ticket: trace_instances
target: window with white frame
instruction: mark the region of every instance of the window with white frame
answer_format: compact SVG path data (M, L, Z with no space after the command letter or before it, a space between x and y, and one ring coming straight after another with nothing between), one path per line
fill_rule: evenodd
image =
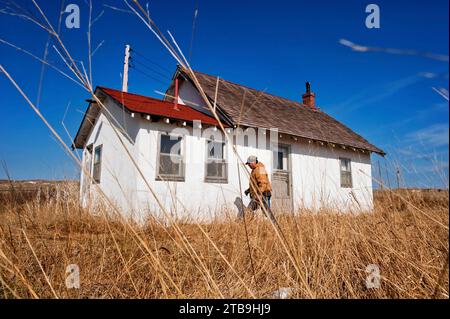
M94 184L95 183L100 183L101 173L102 152L102 145L100 145L95 148L94 153L93 170L92 175Z
M275 170L284 171L288 171L289 169L288 165L289 161L288 162L289 147L285 145L276 145L278 146L274 148L273 153L273 165Z
M208 182L227 183L227 164L225 155L226 147L225 142L221 141L207 140L206 150L207 154L206 162L205 177L205 181Z
M340 173L341 187L346 188L352 188L352 181L351 164L351 160L347 158L340 158Z
M157 174L156 179L159 180L184 181L184 166L182 144L183 136L165 134L161 132L159 142L159 149L157 161Z

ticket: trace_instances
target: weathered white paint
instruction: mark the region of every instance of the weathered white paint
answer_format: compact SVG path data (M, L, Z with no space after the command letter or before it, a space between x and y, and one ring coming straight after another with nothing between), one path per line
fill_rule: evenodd
M107 112L101 111L87 141L86 146L93 144L93 151L98 145L103 145L102 152L101 177L100 182L98 185L108 197L126 213L135 213L137 208L136 193L137 177L136 170L133 166L124 148L112 127L114 122L111 117ZM108 97L104 103L110 113L122 127L126 129L127 135L119 133L123 142L134 158L138 153L138 149L136 145L139 129L139 122L121 109L113 100ZM95 187L91 185L90 190L90 196L91 202L98 202L99 195ZM82 172L81 185L81 189L83 189L83 183L89 182ZM83 152L83 163L86 163L86 159L85 152ZM90 164L92 173L93 159ZM85 198L86 194L81 195Z
M149 121L138 115L133 118L108 98L105 104L114 117L125 128L129 138L120 133L123 142L141 170L151 188L168 213L179 219L204 220L227 215L236 216L237 210L235 203L242 198L245 206L250 200L242 194L248 186L248 170L240 164L229 142L226 146L226 156L228 163L228 183L205 183L206 137L200 135L208 128L196 129L158 122ZM283 136L278 142L290 145L291 151L290 156L294 213L303 208L315 210L326 207L352 212L372 210L373 204L370 154L318 145ZM93 148L99 145L103 145L101 178L100 187L125 213L139 219L144 219L150 214L160 217L164 215L159 205L133 164L112 128L113 122L102 111L85 145L93 144ZM156 180L158 137L161 132L173 132L175 128L178 134L184 135L182 150L185 162L185 182L171 182ZM239 138L236 150L243 162L250 155L256 155L266 166L268 173L272 174L273 160L272 151L269 143L264 147L249 139L248 146L243 146L243 139ZM353 182L353 189L340 188L340 166L339 157L350 158ZM180 86L180 104L185 98L200 105L201 100L192 92L193 88ZM93 199L97 198L94 187L90 187ZM81 190L86 181L82 173ZM86 193L81 196L86 199Z

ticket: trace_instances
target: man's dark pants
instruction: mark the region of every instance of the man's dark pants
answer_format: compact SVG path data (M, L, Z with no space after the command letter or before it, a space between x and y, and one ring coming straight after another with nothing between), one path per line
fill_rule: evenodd
M263 194L261 198L261 202L258 198L252 198L248 206L248 210L249 209L253 212L255 212L260 206L262 200L263 205L269 216L268 216L272 221L276 221L275 220L272 210L271 212L271 194ZM266 215L266 213L263 208L262 210L265 215Z

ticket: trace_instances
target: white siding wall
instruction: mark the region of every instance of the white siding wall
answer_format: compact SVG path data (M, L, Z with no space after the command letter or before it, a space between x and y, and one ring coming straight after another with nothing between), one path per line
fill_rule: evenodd
M294 210L302 208L318 209L325 206L348 210L369 210L373 208L373 199L371 173L371 163L370 154L335 148L322 147L315 144L296 142L290 139L280 138L279 143L291 144L291 172ZM256 147L256 142L247 147L238 146L238 152L244 162L248 155L257 155L271 174L273 165L272 151ZM190 82L182 82L179 89L179 103L192 104L185 101L194 102L197 106L192 106L202 111L207 109L201 97ZM353 183L353 188L340 188L340 166L339 157L351 158L351 164Z
M204 181L205 177L206 138L192 135L192 129L178 128L185 129L188 134L184 136L182 147L185 161L185 182L172 182L156 180L156 173L158 148L158 140L160 132L171 132L175 126L162 123L143 122L140 134L140 143L141 155L140 162L148 181L169 213L179 218L192 218L209 219L219 212L223 213L225 209L239 194L239 187L233 164L229 164L228 183L210 183ZM142 179L140 179L137 190L141 207L145 207L159 215L162 214L155 200ZM232 148L227 144L226 151L226 158L233 159Z
M240 165L241 188L240 190L237 159L229 143L225 152L228 160L228 183L204 183L205 173L206 141L204 137L193 136L192 128L187 129L183 141L183 147L185 162L185 182L156 181L156 170L158 150L158 137L161 132L172 132L176 125L148 121L137 115L133 118L108 99L106 104L111 112L127 130L131 138L131 142L122 134L122 139L139 165L148 183L168 213L175 217L199 220L208 220L214 216L230 214L234 217L237 212L235 202L242 197L246 206L250 200L241 193L248 187L248 178L244 168ZM370 154L336 148L332 148L295 141L289 138L283 137L278 142L291 145L291 164L294 211L304 208L317 209L325 206L350 211L370 210L373 206ZM88 140L87 145L93 143L94 147L103 144L102 167L100 188L126 212L140 219L152 214L159 216L163 215L159 206L144 181L137 172L112 129L105 115L101 114ZM248 146L237 145L237 152L244 162L249 155L256 155L260 161L264 163L271 177L273 164L272 152L268 147L259 149L256 145ZM353 189L340 188L340 168L339 157L351 158ZM184 91L182 86L179 93ZM190 98L195 97L191 92Z
M209 219L214 216L223 215L230 213L235 216L237 212L235 201L239 199L244 190L248 188L248 175L240 164L241 190L240 192L237 158L229 144L227 144L228 174L228 184L205 182L205 168L206 142L205 138L193 136L191 131L184 137L183 144L185 162L185 182L156 181L156 177L158 137L160 132L170 132L174 126L163 123L153 123L142 120L143 124L139 135L140 159L140 164L148 181L158 197L169 213L179 218L192 218ZM280 143L290 143L291 147L290 159L291 163L293 200L295 212L303 208L316 210L325 207L350 211L371 210L372 204L371 168L369 153L364 154L357 152L322 147L280 139ZM272 175L273 159L271 150L237 145L237 151L240 157L244 162L249 155L256 155L266 166L268 173ZM138 186L137 190L140 206L161 216L161 212L155 200L142 179L138 179ZM339 157L350 158L352 167L353 188L340 188L340 166ZM245 206L249 201L248 197L242 195Z
M295 143L292 147L291 161L292 167L294 206L298 208L304 207L312 209L318 209L325 207L353 211L370 210L373 206L371 171L371 163L369 154L338 148L324 147L316 144L300 143ZM342 188L340 182L340 157L351 159L351 167L353 184L353 188Z
M87 145L93 144L93 153L96 146L103 145L102 150L101 176L99 185L103 192L122 210L128 214L136 212L136 175L136 171L113 129L111 126L113 121L108 120L109 116L102 111L99 115L98 119L88 139ZM126 128L131 140L121 133L122 140L132 155L136 158L138 152L135 141L139 130L137 121L112 102L108 97L104 103L110 112L116 119L122 127ZM100 196L96 191L96 187L91 184L91 201L98 203Z

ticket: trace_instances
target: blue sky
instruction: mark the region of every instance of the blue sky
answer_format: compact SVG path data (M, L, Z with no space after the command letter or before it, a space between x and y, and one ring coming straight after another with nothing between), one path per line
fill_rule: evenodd
M374 177L378 178L378 161L380 161L384 181L395 185L394 167L400 166L403 185L425 187L448 187L448 154L449 104L433 88L448 88L448 61L433 59L421 54L395 54L383 52L357 52L339 43L340 38L365 46L429 52L448 56L448 1L372 1L380 7L381 29L365 28L365 8L369 1L207 1L203 0L155 1L149 3L151 15L162 31L171 30L185 54L189 56L194 10L198 2L198 14L192 50L191 65L197 70L295 100L301 100L305 81L310 81L320 108L333 116L388 153L386 159L374 155ZM95 0L93 18L103 13L92 27L93 48L104 41L93 57L93 72L94 84L120 89L124 46L128 42L141 56L135 55L135 69L130 70L129 92L161 97L154 91L164 91L177 64L137 17L110 7L127 9L123 1ZM12 177L17 179L42 178L48 179L77 178L79 172L67 155L5 77L0 74L0 91L2 97L0 135L0 160L5 162ZM86 106L87 92L46 66L44 70L39 106L42 112L69 144L70 140L61 124L62 120L71 134L75 135ZM0 42L0 62L33 101L37 102L42 69L39 62ZM19 17L0 14L0 38L42 57L49 35L37 26ZM77 29L62 28L62 38L75 59L87 62L87 42L88 6L84 0L64 1L80 5L81 27ZM58 22L61 1L44 1L39 2L54 25ZM50 41L48 61L58 66L64 67ZM18 1L21 5L38 16L30 1ZM6 175L0 170L0 179Z

